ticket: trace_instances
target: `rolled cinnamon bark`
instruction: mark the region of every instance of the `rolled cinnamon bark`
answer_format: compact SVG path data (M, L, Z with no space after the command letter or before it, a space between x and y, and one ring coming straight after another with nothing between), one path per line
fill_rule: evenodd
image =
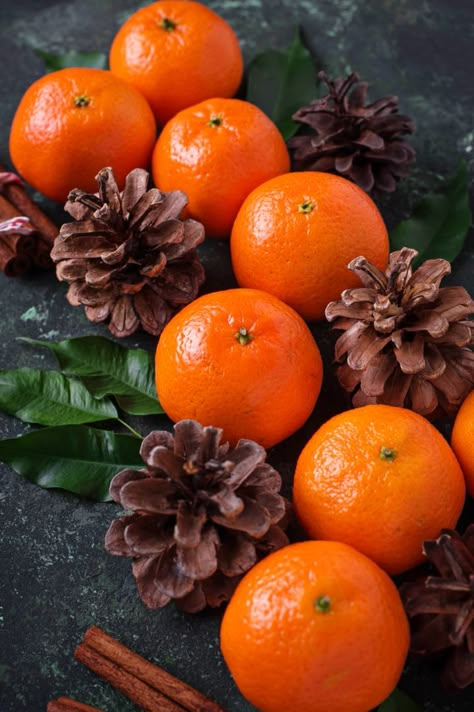
M0 164L0 268L7 276L14 277L22 276L34 266L44 270L52 267L50 253L54 240L58 233L58 229L26 192L19 178L13 174L7 172ZM6 222L15 218L27 219L30 230L24 229L17 233Z
M76 659L88 667L145 710L149 712L226 712L218 704L184 682L174 677L161 668L135 653L94 625L85 633L84 642L79 645L74 654Z
M103 712L99 708L93 707L79 702L67 697L61 697L55 700L52 700L48 703L46 712Z
M10 173L0 163L0 191L19 213L29 218L32 225L50 247L51 248L55 238L58 234L58 229L51 219L47 216L28 194L25 189L22 182L14 174Z
M36 248L35 240L33 236L33 231L31 227L22 217L6 198L0 195L0 270L10 277L20 277L27 273L30 269L32 265L32 254Z
M156 690L150 687L145 683L93 649L86 644L79 644L73 656L82 663L147 712L183 712L184 708L176 704Z
M132 675L169 698L189 712L225 712L218 704L184 682L176 678L158 666L152 663L135 653L94 625L85 633L84 640L85 644L113 662Z

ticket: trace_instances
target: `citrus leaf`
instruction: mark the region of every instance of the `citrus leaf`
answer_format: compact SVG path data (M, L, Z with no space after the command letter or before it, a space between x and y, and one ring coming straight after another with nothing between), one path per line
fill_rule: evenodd
M60 488L99 501L110 501L109 485L113 476L122 469L143 467L143 463L139 455L141 441L135 437L78 425L47 428L28 433L17 438L0 441L0 461L9 465L18 473L43 488Z
M152 355L141 349L129 349L103 337L97 336L86 336L56 342L40 341L21 337L21 341L37 346L45 347L53 351L61 368L65 373L80 377L90 392L97 398L113 394L122 410L133 415L143 415L160 414L164 412L157 399L154 381L154 369Z
M451 263L461 251L468 231L472 221L472 216L469 201L467 164L462 161L456 174L445 181L439 192L426 195L415 208L411 217L401 222L392 232L390 236L391 250L397 250L405 246L416 249L419 253L415 264L427 259L444 258Z
M47 72L51 72L69 67L85 67L103 69L107 69L107 57L104 53L98 52L79 52L73 50L60 54L49 53L40 49L35 49L35 54L42 59Z
M377 709L377 712L422 712L422 708L403 692L397 688L393 692Z
M50 426L89 423L118 418L118 412L110 399L99 401L92 396L81 382L68 378L61 373L27 368L22 368L15 370L0 370L0 410L15 416L25 422Z
M305 105L315 98L316 84L316 75L315 68L311 55L302 42L298 31L293 42L286 51L270 49L256 56L248 66L247 94L246 99L260 108L273 120L286 140L293 136L299 127L290 117L301 107Z

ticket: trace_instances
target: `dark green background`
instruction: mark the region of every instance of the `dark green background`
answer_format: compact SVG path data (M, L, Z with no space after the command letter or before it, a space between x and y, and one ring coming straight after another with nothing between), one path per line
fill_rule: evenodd
M219 612L184 617L171 605L159 612L146 610L140 603L127 561L105 555L102 538L117 510L114 505L93 504L60 492L43 491L0 466L0 711L9 712L44 710L48 700L63 693L110 711L132 711L133 706L73 660L72 652L86 629L94 623L219 701L230 712L247 712L253 708L237 693L220 655L218 642ZM223 15L236 29L247 61L263 48L288 46L299 23L303 28L305 41L331 76L355 69L371 84L371 98L397 93L402 111L414 117L418 128L413 142L419 154L416 170L381 207L389 226L405 216L421 194L437 185L441 177L453 172L461 155L472 168L474 138L472 73L474 32L472 0L279 0L224 0L205 3ZM15 107L28 85L42 74L42 64L33 52L33 47L56 53L71 49L106 51L121 22L140 5L132 0L71 0L64 2L26 0L0 1L0 160L8 163L8 132ZM96 333L108 334L106 328L90 325L80 309L72 309L64 299L65 289L50 273L16 281L0 276L0 369L21 366L52 367L50 355L17 344L16 336L57 339ZM297 454L317 425L346 404L331 374L332 333L322 324L312 326L326 362L326 378L317 411L302 431L270 452L269 459L282 472L288 492ZM409 666L400 685L430 712L466 712L474 708L474 693L471 689L449 697L438 686L436 663ZM234 286L226 243L206 244L202 251L208 274L207 290ZM472 238L455 264L449 282L464 285L473 291L474 253ZM10 437L25 430L16 420L0 416L0 437ZM171 425L164 417L137 424L142 430ZM127 343L154 348L154 339L138 336ZM64 217L59 206L44 202L46 209L60 222ZM473 520L472 502L463 521ZM441 423L442 431L449 435L449 423ZM172 77L170 81L186 81L186 77Z

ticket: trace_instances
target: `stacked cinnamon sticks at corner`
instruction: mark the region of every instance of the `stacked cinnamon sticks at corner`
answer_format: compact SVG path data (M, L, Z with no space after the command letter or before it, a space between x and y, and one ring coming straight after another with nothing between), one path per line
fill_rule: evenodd
M50 253L54 240L59 230L27 193L21 182L15 175L8 172L0 164L0 270L10 277L16 277L24 275L34 267L45 269L51 267Z
M85 633L84 640L77 648L74 654L76 659L85 665L140 707L147 712L226 712L219 705L185 683L133 652L97 627L92 627ZM47 712L97 712L97 710L73 701L66 698L60 698L49 703ZM68 702L69 706L63 706Z

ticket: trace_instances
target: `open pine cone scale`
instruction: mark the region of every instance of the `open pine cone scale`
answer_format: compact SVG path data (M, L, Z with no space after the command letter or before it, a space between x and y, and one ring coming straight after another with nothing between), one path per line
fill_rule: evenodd
M363 286L343 291L340 300L330 303L325 310L328 321L335 321L334 328L344 331L335 344L335 359L340 365L336 373L343 388L352 393L354 406L378 402L400 406L408 406L424 415L436 414L442 411L452 415L474 385L474 322L469 318L474 312L474 302L463 287L440 287L443 277L450 272L450 263L441 259L427 260L413 272L411 264L418 253L412 249L404 248L391 254L386 275L362 257L355 258L348 266L359 278Z

